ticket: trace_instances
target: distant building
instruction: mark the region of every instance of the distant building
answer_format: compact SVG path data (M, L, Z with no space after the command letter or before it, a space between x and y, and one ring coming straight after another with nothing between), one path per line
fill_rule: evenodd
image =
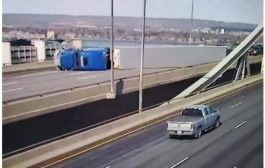
M31 45L31 41L24 39L17 39L19 40L14 40L10 42L11 46L30 46Z
M215 29L215 33L216 35L220 34L220 29Z
M47 31L47 38L50 39L54 40L55 39L55 35L54 31Z
M223 34L221 35L225 34L225 30L223 29L222 28L220 34Z
M211 33L212 30L210 29L212 28L206 27L202 30L203 33L207 33L205 34Z

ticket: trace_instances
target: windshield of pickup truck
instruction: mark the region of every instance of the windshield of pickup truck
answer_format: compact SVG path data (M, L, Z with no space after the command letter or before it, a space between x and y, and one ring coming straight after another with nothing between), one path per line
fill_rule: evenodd
M183 109L182 114L182 116L192 116L203 117L202 111L199 109L194 109L188 108L190 109Z

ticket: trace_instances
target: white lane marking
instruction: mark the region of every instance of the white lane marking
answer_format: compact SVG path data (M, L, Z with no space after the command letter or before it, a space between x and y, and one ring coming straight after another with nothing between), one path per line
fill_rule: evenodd
M19 88L15 89L4 91L2 92L5 93L12 92L22 90L24 88Z
M107 168L111 168L111 166L106 166L108 167L104 167Z
M4 83L2 84L3 86L8 85L17 84L17 82L11 82L9 83Z
M84 80L94 78L97 76L93 75L92 76L82 77L83 78L78 78L78 80Z
M74 73L70 73L70 76L83 74L86 74L88 72L72 72Z
M190 158L188 157L187 157L183 159L177 163L170 167L170 168L174 168L178 166L188 159Z
M22 75L18 76L10 77L3 78L3 80L12 79L22 78L26 77L30 77L43 75L50 74L61 73L61 71L49 71L47 72L43 72L30 74Z
M236 129L247 123L247 121L245 121L241 123L235 127L233 128Z
M242 104L241 103L240 101L239 103L238 103L234 105L230 107L233 108L234 108Z

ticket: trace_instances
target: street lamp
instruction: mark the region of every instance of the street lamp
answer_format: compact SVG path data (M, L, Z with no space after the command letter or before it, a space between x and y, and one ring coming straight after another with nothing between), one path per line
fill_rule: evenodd
M111 69L111 73L110 77L111 75L110 84L110 93L107 94L107 98L109 99L113 99L117 96L116 95L114 88L114 65L113 60L114 44L113 28L113 0L111 0L111 20L110 35L111 41L110 39L111 43L110 48L110 53Z
M192 35L193 21L193 4L194 0L192 0L192 6L191 13L190 26L190 34L189 41L189 45L191 45L192 41Z
M146 6L146 0L143 0L143 10L142 27L142 33L141 50L140 67L140 74L139 91L139 113L143 112L142 111L143 97L143 71L144 55L144 48L145 32L145 22Z

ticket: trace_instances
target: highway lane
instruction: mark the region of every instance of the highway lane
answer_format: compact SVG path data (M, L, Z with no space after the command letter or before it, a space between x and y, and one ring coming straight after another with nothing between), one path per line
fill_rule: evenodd
M89 127L90 128L101 123L106 123L121 117L130 115L138 110L138 101L139 93L137 91L126 94L118 95L116 98L111 100L105 99L85 104L79 106L61 110L51 113L3 125L3 154L26 147L33 144L42 142L62 135L71 133L71 132ZM197 80L200 78L198 77L177 82L158 86L146 89L143 94L143 107L145 108L162 103L171 99Z
M51 70L47 71L27 74L17 76L11 75L4 75L2 80L3 92L3 101L6 101L26 97L46 93L54 92L59 90L70 89L68 88L78 87L104 82L110 82L110 70L102 71L61 71ZM115 70L115 79L127 78L128 77L139 76L139 69L131 69L129 70ZM145 69L143 74L148 74L156 72L171 70L173 68L164 68L162 69Z
M51 70L47 71L27 74L17 75L11 74L13 75L3 75L2 84L3 101L8 101L41 94L50 93L58 91L72 88L76 87L80 87L104 82L110 82L110 70L104 71L61 71ZM115 79L119 79L133 77L139 77L139 69L131 69L129 70L115 70L114 75ZM161 69L144 69L144 75L157 72L168 71L176 69L177 68L165 68ZM260 71L260 63L254 64L250 66L252 74L254 74ZM230 75L231 78L234 75Z
M160 123L143 130L120 139L66 161L54 166L55 168L66 167L87 167L85 168L94 167L103 168L107 167L116 168L145 167L156 168L193 167L232 167L251 167L263 167L263 108L263 84L258 84L239 93L211 104L220 110L222 124L218 129L207 132L199 139L195 140L189 138L169 139L166 130L166 122Z

